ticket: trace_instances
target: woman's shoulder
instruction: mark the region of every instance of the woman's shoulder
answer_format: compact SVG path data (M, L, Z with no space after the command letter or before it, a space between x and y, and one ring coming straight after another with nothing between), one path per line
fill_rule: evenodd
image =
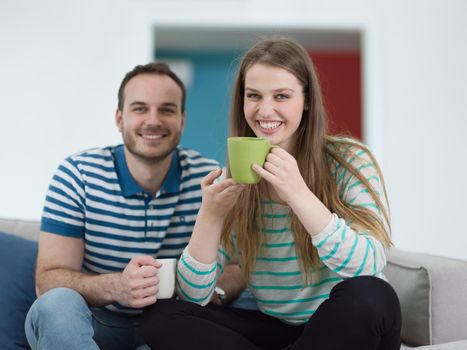
M375 159L369 147L360 141L351 137L329 136L327 139L326 146L328 158L331 163L345 163L349 165L359 166L359 165L367 163L374 163Z

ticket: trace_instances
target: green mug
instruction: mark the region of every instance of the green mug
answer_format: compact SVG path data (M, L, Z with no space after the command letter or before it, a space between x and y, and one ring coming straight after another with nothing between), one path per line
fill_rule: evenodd
M227 142L228 150L229 169L233 179L238 183L247 184L254 184L259 182L261 178L257 173L253 171L251 167L255 163L263 167L267 155L274 146L270 144L269 140L263 138L249 137L229 137Z

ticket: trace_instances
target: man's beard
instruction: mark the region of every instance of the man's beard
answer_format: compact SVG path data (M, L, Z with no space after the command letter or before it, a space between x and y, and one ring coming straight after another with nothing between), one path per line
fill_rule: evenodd
M143 151L138 150L137 144L135 138L140 136L135 136L126 134L124 129L122 133L124 144L128 151L134 156L147 164L151 164L158 163L164 160L171 155L179 143L181 136L181 131L173 132L163 129L166 133L168 134L164 137L170 139L170 143L166 145L162 146L157 152L152 152L152 154L148 154ZM152 130L153 131L158 131L162 129Z

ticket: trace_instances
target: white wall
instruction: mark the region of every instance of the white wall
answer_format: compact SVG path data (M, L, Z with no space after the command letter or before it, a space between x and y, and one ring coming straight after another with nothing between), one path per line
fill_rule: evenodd
M2 0L0 7L0 216L38 218L50 177L58 163L66 156L87 147L116 143L121 139L113 124L117 87L124 73L137 64L149 61L152 56L152 28L156 25L245 26L327 28L360 28L364 30L364 67L366 138L381 161L388 187L393 211L393 234L396 245L408 249L466 258L467 230L461 220L467 207L465 183L467 148L461 141L462 132L467 129L467 108L465 102L467 95L467 20L467 2L460 0L431 1L413 0L334 0L330 1L304 0L275 1L269 0L189 0L165 1L149 0L51 1Z
M385 170L392 202L394 233L398 245L414 250L430 251L445 255L467 258L467 228L464 222L467 210L467 188L466 184L467 164L467 147L465 143L467 123L467 2L460 0L454 1L392 1L392 6L384 6L383 27L383 67L385 124L384 137Z
M50 1L2 0L0 4L0 107L0 212L2 216L26 218L38 218L50 178L58 164L64 157L81 149L118 142L120 138L113 123L118 85L126 72L137 63L149 61L152 56L151 31L146 22L141 24L133 14L134 10L125 3L110 1Z

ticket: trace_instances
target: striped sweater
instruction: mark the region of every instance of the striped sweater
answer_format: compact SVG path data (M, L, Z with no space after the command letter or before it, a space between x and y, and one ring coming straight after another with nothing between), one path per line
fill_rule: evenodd
M250 276L248 284L258 303L258 307L263 313L275 317L289 324L298 325L305 323L323 301L327 299L332 288L344 279L356 276L368 275L385 278L382 271L386 263L386 250L382 243L368 232L359 231L350 223L334 214L328 225L319 233L312 237L312 243L317 249L320 259L320 266L312 271L311 283L304 285L297 259L294 238L290 226L291 209L287 206L263 200L264 242L259 250L255 265ZM192 258L186 248L183 253L178 265L178 290L180 298L204 305L208 303L215 287L217 278L223 272L223 266L233 258L220 247L217 262L210 264L203 264ZM380 216L382 215L364 185L350 173L331 160L332 170L341 196L347 203L368 208ZM383 203L386 203L382 186L374 165L365 151L355 149L347 160L363 174L379 195ZM235 235L233 235L234 254L241 266L241 259L236 255Z

